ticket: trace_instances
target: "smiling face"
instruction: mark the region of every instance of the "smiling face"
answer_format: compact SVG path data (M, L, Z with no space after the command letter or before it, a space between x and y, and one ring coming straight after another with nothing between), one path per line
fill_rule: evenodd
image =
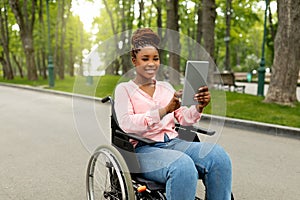
M160 62L158 50L155 47L151 46L146 46L142 48L137 52L135 57L132 57L132 61L134 65L136 68L136 79L139 83L143 84L147 83L152 80L155 76L159 68Z

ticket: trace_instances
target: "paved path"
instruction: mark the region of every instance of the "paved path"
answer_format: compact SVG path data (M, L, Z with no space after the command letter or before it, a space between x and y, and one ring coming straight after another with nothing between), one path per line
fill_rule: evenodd
M108 124L109 105L94 104L94 101L78 99L74 100L70 97L0 86L0 133L1 137L0 144L0 200L30 200L34 199L53 200L80 200L85 199L85 169L92 149L99 144L108 142L109 138ZM219 142L230 153L233 163L233 191L237 199L274 200L280 200L284 199L295 200L299 199L300 193L299 189L300 171L300 140L289 137L282 137L266 134L261 134L239 129L224 127Z
M249 83L241 82L237 82L237 85L244 85L246 86L245 91L245 93L255 95L257 95L257 83ZM300 100L300 87L297 87L297 90L296 95L299 102ZM264 87L264 95L266 96L268 89L269 85L267 84L265 84Z

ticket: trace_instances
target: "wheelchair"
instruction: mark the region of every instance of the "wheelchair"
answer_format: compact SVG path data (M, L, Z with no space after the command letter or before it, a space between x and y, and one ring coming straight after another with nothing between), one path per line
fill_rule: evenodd
M134 148L130 141L131 139L151 145L156 142L147 138L143 138L131 133L125 133L118 125L115 119L114 103L111 97L106 97L101 100L103 104L110 101L111 105L111 128L112 132L111 139L111 145L102 145L97 148L91 156L88 163L86 175L86 191L88 200L105 200L103 199L112 200L166 200L165 193L165 185L163 184L148 180L142 177L139 172L139 164L134 154ZM177 123L175 128L178 133L180 138L190 141L195 141L199 142L199 140L196 133L199 133L208 135L212 135L216 132L200 128L196 128L191 126L181 126ZM199 196L194 199L200 200Z

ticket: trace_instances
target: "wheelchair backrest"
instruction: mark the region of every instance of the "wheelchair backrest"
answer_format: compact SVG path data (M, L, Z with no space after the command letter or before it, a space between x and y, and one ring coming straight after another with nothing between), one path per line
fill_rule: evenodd
M111 106L111 143L121 154L124 158L130 171L132 174L136 174L140 173L140 166L138 162L134 152L134 148L128 137L126 137L126 133L121 129L117 121L116 115L114 107L114 100L110 98Z

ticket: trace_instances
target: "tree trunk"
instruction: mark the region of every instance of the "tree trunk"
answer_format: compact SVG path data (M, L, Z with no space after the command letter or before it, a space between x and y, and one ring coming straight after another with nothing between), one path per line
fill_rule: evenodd
M214 44L214 32L215 28L216 10L215 0L203 0L202 5L202 18L203 42L203 46L204 48L210 56L211 57L209 65L208 82L209 87L212 87L213 81L213 74L215 70L215 63L212 63L215 61L214 54L215 47Z
M168 44L169 58L169 62L168 66L170 66L172 70L169 70L169 79L171 84L175 85L175 86L180 84L180 52L181 48L180 43L179 26L179 22L178 7L179 7L178 0L167 0L167 32Z
M14 77L11 63L9 53L9 43L8 24L8 19L7 14L8 16L7 10L7 6L5 2L4 3L2 6L0 3L0 8L4 10L2 11L1 9L0 16L0 36L1 34L0 40L0 44L3 48L4 53L4 57L1 59L5 60L3 62L3 68L5 72L5 78L7 78L9 80L13 79Z
M41 43L41 47L40 52L41 60L40 65L41 63L41 74L43 78L43 79L47 79L47 75L46 70L47 72L46 61L46 51L45 53L46 45L46 41L45 37L46 35L44 19L43 17L44 15L43 9L44 11L44 6L43 1L45 0L40 0L39 3L39 13L38 11L39 25L40 25L39 29L41 33L39 34Z
M133 6L133 2L128 0L123 0L122 3L123 5L120 11L121 11L122 21L122 28L120 37L120 41L122 41L122 47L120 51L121 53L121 58L122 70L123 74L127 73L129 71L131 64L130 49L130 45L131 39L130 41L131 36L131 32L130 27L132 27L132 22L129 10L131 10L131 6ZM142 6L143 5L143 1L141 1ZM143 11L140 12L141 16ZM127 27L129 31L126 31ZM125 13L127 12L128 14L126 15ZM132 15L134 15L133 12Z
M70 62L69 67L69 74L72 78L74 75L74 64L73 49L73 45L71 41L69 48L69 55L70 59L69 64Z
M203 39L204 47L206 50L210 55L213 60L214 58L214 35L215 25L216 13L216 9L215 0L203 0L202 6L203 4L202 15L203 35Z
M139 28L142 27L143 23L144 25L143 20L144 6L144 0L140 0L138 4L139 6L139 13L138 22L138 26Z
M85 49L83 48L85 40L84 39L84 30L83 26L80 26L79 24L80 24L78 20L78 24L77 28L78 27L80 27L79 31L80 43L80 49ZM78 72L77 70L78 75L83 76L84 74L83 58L83 57L82 53L80 56L79 67Z
M229 47L230 41L230 34L231 16L231 10L232 0L226 0L226 35L224 39L226 47L225 60L224 66L225 70L230 71L231 71L230 60L230 45Z
M20 29L20 35L25 55L26 60L27 72L28 80L37 80L38 78L37 73L34 56L33 35L33 30L35 18L35 14L36 0L29 1L31 2L31 9L22 9L25 8L23 7L28 8L27 1L23 1L23 5L20 5L19 1L17 0L9 0L9 3L11 7L15 17ZM21 12L23 11L24 13Z
M166 44L167 40L166 37L163 36L163 28L162 30L163 25L162 16L163 4L161 0L155 0L157 1L151 0L153 5L154 5L157 11L156 25L158 29L157 32L157 33L161 40L160 43L160 50L165 49ZM161 62L164 62L166 59L166 52L164 51L160 51L160 58Z
M197 11L197 28L196 39L197 43L201 44L203 30L202 29L203 24L202 21L202 10L201 1L199 0L200 2L196 5Z
M55 26L55 42L53 56L54 74L55 76L60 73L60 65L59 67L60 59L60 41L59 37L61 32L61 23L62 23L61 19L62 5L62 1L58 1L56 5L57 7L56 25Z
M7 70L6 67L7 66L6 61L3 56L3 51L0 56L0 62L3 67L3 78L6 78L7 71L6 73Z
M21 79L22 78L24 78L22 67L21 65L14 54L12 54L13 59L16 64L20 74Z
M28 35L23 37L24 42L23 43L25 54L27 69L28 76L28 80L37 80L38 78L37 71L35 63L35 58L34 51L33 40L32 36Z
M117 24L116 26L114 25L119 23L115 23L113 16L113 12L110 9L106 0L103 0L103 2L105 6L106 11L108 14L110 19L112 31L114 35L114 43L116 44L112 45L116 48L115 49L114 53L119 54L119 50L118 45L119 44L117 32L118 31ZM115 59L109 66L105 71L108 75L111 71L112 73L117 75L120 67L120 64L118 59Z
M293 105L297 100L296 94L298 75L299 75L300 63L299 54L300 56L300 11L300 4L299 0L278 0L278 27L275 39L275 45L274 43L275 53L274 58L270 85L264 102L272 102L284 105Z
M35 56L36 58L36 63L37 69L39 76L42 76L41 59L40 56L40 51L37 51Z
M159 37L162 39L163 38L162 33L162 4L161 0L156 0L156 2L153 0L151 0L152 3L155 7L157 11L156 24L156 25L158 29L158 32L157 30Z
M60 18L61 22L61 25L60 30L61 28L60 37L60 43L59 58L58 73L60 80L62 80L64 79L65 67L64 68L65 60L64 46L65 34L65 28L66 20L64 16L65 14L65 0L62 0L61 3L62 3L61 10L61 14Z

